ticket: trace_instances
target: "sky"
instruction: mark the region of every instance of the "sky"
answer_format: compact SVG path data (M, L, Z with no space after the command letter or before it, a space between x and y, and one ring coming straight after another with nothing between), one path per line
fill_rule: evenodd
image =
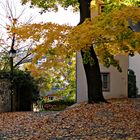
M17 17L26 6L26 9L22 17L22 20L26 20L31 16L32 16L34 20L31 22L52 22L62 24L69 24L73 26L78 24L79 20L79 13L73 13L71 9L70 8L67 10L65 10L62 8L61 7L57 13L53 12L46 12L45 14L41 15L39 13L40 9L38 8L29 8L29 5L23 6L21 6L20 1L21 0L8 0L9 1L9 5L12 5L14 13L15 13ZM3 14L4 16L4 9L3 2L4 4L7 0L0 0L0 23L1 25L4 21L5 23L4 19Z

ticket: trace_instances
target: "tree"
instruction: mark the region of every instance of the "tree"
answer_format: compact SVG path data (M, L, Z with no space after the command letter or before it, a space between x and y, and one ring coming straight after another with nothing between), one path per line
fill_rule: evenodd
M82 46L80 47L87 50L88 46L89 48L91 43L95 45L96 45L96 55L97 53L99 61L102 63L107 67L111 65L115 66L121 71L117 61L114 58L115 55L120 54L129 55L133 56L136 52L140 53L140 46L139 48L140 42L140 36L139 32L133 32L129 26L128 18L129 19L133 19L131 20L135 23L140 20L140 9L137 7L128 6L117 10L115 10L109 13L102 13L101 15L97 17L92 20L87 20L82 24L76 27L75 26L72 32L71 30L71 35L68 37L73 41L69 40L69 41L71 45L75 45L75 49L76 48L80 45L78 43L80 42ZM80 37L79 34L83 34ZM82 39L85 38L85 40Z
M105 100L102 93L102 85L100 71L99 64L97 56L95 52L95 46L94 49L91 42L93 41L89 40L92 41L87 45L88 44L84 44L86 48L87 49L82 49L81 52L83 58L83 62L86 57L86 63L84 63L84 66L86 74L88 86L88 98L89 102L95 101L93 102L98 102L102 101L105 102ZM90 18L90 6L91 0L86 0L70 1L68 2L67 0L63 1L59 1L55 0L54 1L50 3L47 1L31 1L31 5L36 5L43 8L44 10L48 10L52 9L55 10L58 8L53 8L58 4L59 4L64 7L67 7L73 4L74 6L78 4L79 4L80 14L80 21L79 25L84 22L86 18ZM117 62L114 58L112 54L105 48L103 52L104 52L104 56L103 54L102 58L105 58L103 57L107 58L103 61L107 61L104 63L108 66L110 66L110 64L116 65L120 71L122 71L121 70ZM111 2L109 1L105 1L105 2L109 3L106 7L106 12L110 12L113 9L117 9L121 7L126 3L128 4L128 1L126 0L122 1L122 2L115 0ZM98 42L101 41L99 42L103 45L102 41L104 41L107 39L101 36L104 36L101 34L102 35L98 37ZM130 2L129 3L132 4L136 4L137 2L138 1L134 0ZM29 1L31 0L24 0L23 1L23 3ZM94 42L94 46L96 44L97 46L97 43ZM85 40L85 38L81 38L84 40ZM77 46L80 48L81 48L81 46ZM96 23L100 23L101 19L99 22ZM118 34L121 36L123 35ZM84 34L84 32L81 33ZM93 61L94 63L94 64L92 63ZM87 21L86 24L87 26ZM87 35L86 32L85 34ZM75 39L77 39L76 37ZM106 55L107 57L105 57ZM110 42L110 39L109 40Z
M31 52L30 52L32 45L33 47L33 42L28 42L26 45L23 40L20 42L19 43L16 39L16 34L13 32L9 32L12 30L17 27L28 23L31 22L32 18L32 17L27 18L27 20L23 22L22 21L22 17L24 16L24 12L27 10L25 8L21 9L17 15L16 11L16 7L14 4L14 2L9 2L8 0L4 2L0 2L0 6L4 13L0 14L0 18L2 19L0 24L1 30L0 47L0 62L1 64L0 69L3 70L10 70L9 57L9 51L12 47L15 51L16 49L16 56L14 62L14 68L18 68L20 64L27 62L30 58Z
M105 102L105 100L103 96L102 89L102 84L100 70L98 59L94 49L92 45L90 45L89 49L81 50L81 54L83 59L84 59L84 57L88 52L88 55L93 59L90 59L94 61L94 64L91 64L89 60L88 62L83 64L84 66L85 71L87 80L88 92L88 102L91 103L92 101L97 102ZM84 22L86 19L91 17L90 14L90 6L91 0L80 0L78 1L80 5L79 7L80 11L80 24Z
M41 96L46 96L46 92L55 89L59 94L68 99L72 99L75 100L76 89L76 85L75 80L76 79L75 72L75 53L74 56L71 57L66 59L65 60L64 64L60 66L55 67L55 66L50 67L52 66L44 65L43 63L43 69L42 69L38 67L42 67L41 65L36 67L36 63L33 70L30 66L26 67L32 72L32 74L35 78L39 87L40 93L43 95Z
M30 105L28 106L31 110L31 103L33 94L35 90L33 88L33 80L29 73L21 71L18 69L19 65L23 63L23 61L26 62L31 54L30 50L33 44L33 42L28 42L26 45L23 41L19 42L16 40L16 36L15 32L9 32L12 30L23 24L29 23L32 18L31 17L25 22L21 22L21 17L22 17L25 10L26 9L18 10L18 15L16 12L16 6L15 6L13 1L9 1L7 0L3 2L0 2L0 6L1 10L3 10L0 15L1 21L0 25L1 29L0 49L0 68L1 72L7 75L9 75L8 79L10 79L10 87L12 87L8 90L11 90L11 111L15 110L16 106L17 102L22 103L20 102L22 97L21 98L22 95L28 100L28 103L24 104L25 105ZM16 56L15 58L11 57L9 53L10 53L11 50L16 51ZM18 105L17 106L17 107L21 108ZM28 78L28 82L27 84L27 80ZM16 68L17 70L17 71L15 70ZM24 80L24 82L21 81ZM17 81L14 80L16 79ZM26 96L23 95L28 95Z
M19 38L18 35L19 33L16 34L15 29L19 27L24 25L29 24L32 19L32 17L30 17L27 21L23 22L21 22L22 20L22 16L24 16L24 12L26 12L25 8L20 11L19 10L17 15L16 10L16 5L14 5L14 1L10 2L8 0L5 2L1 2L0 5L2 8L4 12L0 15L4 22L1 23L2 31L4 32L2 36L1 37L0 44L1 50L0 54L1 54L0 60L1 66L0 64L1 70L10 70L9 57L9 50L12 45L16 51L16 56L14 59L14 66L15 70L16 68L18 69L21 64L26 63L25 69L28 68L32 70L32 74L36 77L36 80L38 80L38 84L40 88L45 88L49 89L53 88L54 84L54 82L56 82L64 87L64 82L63 84L61 79L63 75L68 75L66 76L68 77L65 76L65 81L67 81L67 86L65 86L65 90L70 91L71 93L70 86L71 86L75 89L74 81L75 77L73 72L73 77L71 76L72 74L68 74L68 67L73 70L74 62L72 67L72 65L68 65L71 61L71 57L72 59L73 55L65 59L65 55L63 58L61 57L57 57L54 52L56 51L50 48L48 52L47 50L46 53L48 60L46 63L48 62L50 67L46 66L48 67L46 69L42 69L42 66L34 67L33 65L28 67L28 66L27 62L31 62L32 60L32 48L37 45L38 45L39 48L38 36L36 34L34 40L31 39L26 41L22 38ZM63 53L65 54L65 50L63 48L57 53ZM36 59L37 60L42 59L42 55L41 53L39 57L39 54ZM22 31L23 36L25 35L26 37L27 33L24 31ZM51 75L51 77L54 77L50 80L49 80ZM62 31L62 27L59 31L57 32ZM57 64L58 66L60 68L58 69L57 69ZM59 78L59 80L58 81L55 79ZM43 46L43 43L39 45ZM54 64L56 67L54 68L53 69ZM50 30L51 28L51 23L50 25ZM58 61L60 61L60 62L58 65ZM33 34L36 32L32 32ZM50 87L50 83L52 84ZM36 25L38 24L33 24ZM68 27L67 25L66 28ZM70 78L69 80L67 79Z
M88 98L89 102L95 101L96 102L105 101L105 100L102 93L102 85L100 71L98 60L94 50L92 46L91 47L88 51L87 49L85 54L85 51L81 51L82 57L88 52L93 58L95 63L93 64L95 65L90 65L90 63L89 62L85 64L84 65L85 70L87 79L88 87ZM36 5L43 8L45 10L57 10L56 6L58 5L56 4L60 4L61 6L66 8L71 5L74 7L79 5L80 13L80 22L79 24L83 23L86 18L90 18L90 4L91 0L75 0L67 1L69 0L63 1L57 1L55 0L50 2L46 1L31 1L31 5ZM21 2L25 3L29 1L28 0L24 0Z
M95 60L97 59L91 55L92 49L91 47L93 44L94 48L93 48L96 52L97 57L98 55L98 59L102 63L107 67L111 65L116 66L120 72L121 70L119 63L114 57L118 54L130 55L133 56L135 52L139 52L140 38L140 34L133 32L129 27L128 19L130 18L131 19L135 22L140 20L139 18L140 16L140 9L137 7L125 6L121 6L115 10L114 9L110 12L106 13L102 13L101 15L97 17L92 20L87 20L82 24L74 28L69 37L70 40L68 42L72 45L70 46L75 46L75 48L79 48L86 52L83 55L83 59L85 63L86 64L83 64L88 67L87 70L94 67L95 66L94 70L99 67L95 64L99 62ZM99 88L100 90L101 84L98 83ZM97 99L95 99L96 95L94 95L94 98L97 102ZM90 66L87 66L89 62ZM89 82L88 84L88 89L89 87ZM101 98L102 97L98 97L98 99ZM89 80L91 76L89 76ZM96 81L94 82L97 82L96 76ZM86 51L89 50L91 51ZM97 92L100 93L102 92Z
M55 87L62 88L65 90L69 91L69 94L75 87L75 77L74 72L69 73L71 72L70 71L74 70L75 62L76 61L72 58L74 57L73 51L71 51L67 52L68 43L66 43L66 37L72 27L65 25L62 26L57 24L47 23L41 23L37 24L30 24L19 27L12 30L10 31L15 33L17 38L16 38L20 43L23 39L25 43L30 41L35 43L34 44L34 49L30 52L33 54L32 63L27 66L28 70L30 70L31 71L33 76L37 79L41 90L43 89L50 90ZM69 89L72 85L73 89ZM35 30L30 30L31 28Z

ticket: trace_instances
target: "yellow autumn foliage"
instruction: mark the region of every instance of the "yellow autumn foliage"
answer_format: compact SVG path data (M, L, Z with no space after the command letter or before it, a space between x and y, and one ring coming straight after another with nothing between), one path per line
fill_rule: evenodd
M41 65L40 70L44 67L60 67L68 64L65 59L69 56L74 52L79 51L82 49L87 51L92 44L95 49L97 54L100 61L104 63L104 59L108 57L112 59L114 55L121 54L127 55L129 54L133 55L136 51L140 53L140 33L132 31L129 27L128 19L132 19L134 25L138 21L140 21L140 8L136 7L128 6L119 10L114 10L108 14L104 13L92 19L88 19L82 24L78 26L73 27L66 25L60 25L52 23L29 24L16 28L12 31L16 33L16 37L19 42L21 40L33 42L33 48L32 52L34 56L32 63L36 64L38 60L41 60L44 56L48 59ZM109 63L116 63L115 61Z
M23 41L33 42L33 47L31 51L34 56L32 61L32 65L36 64L36 63L44 57L46 57L47 58L45 62L40 66L39 65L37 69L40 71L44 68L47 67L47 68L56 67L61 67L65 65L65 59L67 56L68 48L68 44L66 41L66 37L72 27L71 27L67 25L62 25L51 23L42 23L38 24L29 24L19 27L15 30L15 28L13 32L15 32L17 41ZM35 70L35 67L32 68L30 65L33 71Z
M115 10L108 14L104 13L92 19L88 19L82 24L74 28L69 35L69 40L68 42L73 46L75 50L79 50L84 49L86 50L92 45L96 46L96 50L99 58L103 55L105 49L113 55L122 54L129 54L130 51L136 52L140 52L140 33L136 32L133 32L129 27L128 19L132 19L134 25L137 21L140 21L140 8L136 7L132 7L128 6L120 10Z
M137 7L135 7L128 6L124 8L119 10L115 10L107 14L106 13L102 13L102 14L92 19L88 19L82 24L73 28L68 35L67 40L71 49L74 51L80 51L81 49L87 51L91 46L95 47L96 53L98 56L99 61L104 64L108 67L111 65L118 67L118 69L120 69L118 63L114 58L115 55L121 54L128 55L132 55L136 52L140 53L140 33L134 32L129 28L129 24L128 19L132 19L134 25L137 21L140 21L140 9Z

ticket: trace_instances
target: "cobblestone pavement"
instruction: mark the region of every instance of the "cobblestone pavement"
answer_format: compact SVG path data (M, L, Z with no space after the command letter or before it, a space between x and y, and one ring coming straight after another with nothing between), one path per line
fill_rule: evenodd
M109 104L89 104L85 103L79 104L73 107L61 112L41 112L37 113L31 112L26 112L0 113L0 140L140 140L140 99L122 100L111 100Z

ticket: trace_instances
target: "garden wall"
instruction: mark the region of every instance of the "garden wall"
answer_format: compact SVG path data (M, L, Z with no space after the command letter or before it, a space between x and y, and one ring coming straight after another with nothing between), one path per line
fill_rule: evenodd
M11 103L10 88L10 83L8 79L0 79L0 112L6 112L11 110Z

